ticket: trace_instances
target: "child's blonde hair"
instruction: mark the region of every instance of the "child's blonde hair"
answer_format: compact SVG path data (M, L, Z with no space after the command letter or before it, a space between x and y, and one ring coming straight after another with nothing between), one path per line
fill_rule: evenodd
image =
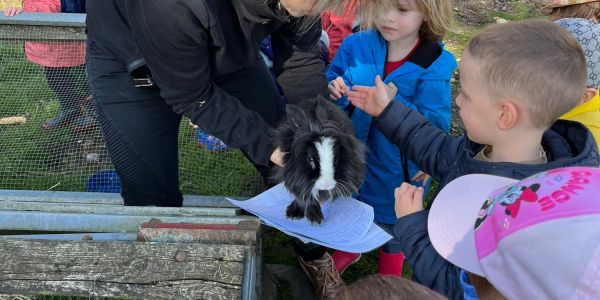
M424 16L424 20L419 31L420 36L434 42L442 40L452 21L452 9L451 0L409 0L414 2L419 10ZM373 27L374 19L392 9L397 9L399 2L398 0L375 0L365 2L361 11L361 25L368 27Z
M564 18L580 18L592 20L600 21L600 1L595 2L591 2L560 7L551 8L544 11L544 12L552 21Z
M587 79L586 64L583 52L575 39L558 25L548 21L538 20L523 21L492 25L486 28L476 35L467 43L465 52L479 63L481 73L476 75L481 85L493 99L513 99L522 105L532 124L538 128L548 128L562 115L577 105L583 96Z

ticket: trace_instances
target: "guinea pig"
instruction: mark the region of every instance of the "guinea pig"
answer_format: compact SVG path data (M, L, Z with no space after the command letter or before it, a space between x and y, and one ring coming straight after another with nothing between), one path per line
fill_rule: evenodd
M364 178L365 168L365 146L354 136L354 128L350 119L339 107L322 97L302 101L296 105L287 105L286 110L287 115L275 130L274 143L284 153L282 158L284 165L276 169L274 180L283 181L285 186L296 198L287 208L286 217L294 219L300 219L306 216L310 222L320 224L323 220L320 203L340 197L347 197L357 192Z

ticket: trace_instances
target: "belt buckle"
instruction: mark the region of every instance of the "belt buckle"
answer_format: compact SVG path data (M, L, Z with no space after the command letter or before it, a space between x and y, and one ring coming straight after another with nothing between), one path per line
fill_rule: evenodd
M154 83L151 77L147 77L143 78L133 78L134 83L134 87L138 88L141 87L150 87L154 86Z

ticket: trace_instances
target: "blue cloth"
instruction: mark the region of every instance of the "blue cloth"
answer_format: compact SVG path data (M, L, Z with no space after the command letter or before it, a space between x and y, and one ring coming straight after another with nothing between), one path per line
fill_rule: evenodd
M451 91L450 80L457 65L454 56L443 48L442 43L436 43L423 39L413 55L402 65L384 78L383 73L387 55L387 43L376 30L368 30L349 35L342 43L326 74L328 82L338 77L342 77L348 87L356 85L374 86L376 75L380 75L386 84L392 82L398 87L398 93L394 100L420 112L437 127L445 131L449 131L451 110ZM345 96L336 102L343 108L352 112L351 118L355 127L356 135L368 147L366 176L359 193L359 199L375 208L375 222L394 225L395 219L393 190L405 181L401 155L398 147L388 141L381 131L372 125L373 119L362 110L351 107ZM408 175L412 177L419 169L410 161Z
M86 13L86 0L61 0L61 12L64 13Z
M382 248L385 253L394 254L403 252L402 248L401 247L401 241L396 238L395 239L394 230L394 225L389 224L377 223L376 223L378 226L388 233L394 237L382 246Z
M475 289L473 285L471 285L469 278L467 274L464 270L460 270L460 283L463 290L463 296L465 300L479 300L479 298Z
M121 188L120 179L115 170L103 170L105 171L100 171L92 175L88 180L86 184L87 191L90 192L116 193L121 193Z

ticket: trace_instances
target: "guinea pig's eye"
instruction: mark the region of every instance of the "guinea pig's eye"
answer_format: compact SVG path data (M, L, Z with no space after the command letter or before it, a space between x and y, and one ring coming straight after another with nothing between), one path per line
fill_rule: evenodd
M311 157L309 157L309 162L310 166L313 170L317 167L316 166L314 159Z

